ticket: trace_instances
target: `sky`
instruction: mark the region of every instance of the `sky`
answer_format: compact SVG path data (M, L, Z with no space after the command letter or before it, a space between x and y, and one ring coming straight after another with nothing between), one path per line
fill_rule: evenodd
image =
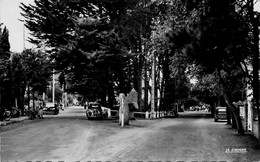
M24 28L23 24L24 23L18 20L23 18L20 14L21 10L19 7L20 3L22 2L26 4L31 4L35 1L33 0L0 0L0 22L3 23L4 27L5 25L9 31L9 40L11 48L10 50L13 52L22 52L24 48L24 42L25 42L25 48L30 48L34 46L28 42L29 41L24 41L24 37L23 35L25 34L25 39L29 36L29 32L28 29Z
M19 7L20 3L22 2L26 4L34 4L34 0L0 0L0 22L4 24L7 28L9 31L9 40L11 48L10 50L13 52L22 52L25 45L25 48L30 48L34 46L27 41L26 41L29 36L29 32L28 29L24 28L23 24L24 23L18 20L23 18L20 14L21 10ZM255 6L255 10L259 12L260 12L260 0L257 1L259 1ZM25 38L24 40L24 36L25 34Z

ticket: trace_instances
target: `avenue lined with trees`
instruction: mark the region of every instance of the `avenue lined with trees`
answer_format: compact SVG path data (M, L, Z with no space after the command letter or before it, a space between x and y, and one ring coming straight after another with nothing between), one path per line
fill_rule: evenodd
M252 88L259 119L259 33L258 29L259 23L259 13L253 11L255 1L251 0L200 0L77 0L35 0L35 4L28 5L20 4L26 28L30 31L32 36L29 41L37 45L38 49L26 49L21 53L14 53L10 51L10 45L8 39L8 30L1 23L0 30L0 95L1 115L5 108L16 106L23 110L25 105L30 101L30 96L34 99L47 92L49 82L54 72L59 75L59 86L67 93L83 95L83 100L101 100L102 105L112 108L115 103L115 97L120 93L129 93L132 82L138 94L138 103L141 111L149 111L151 107L151 94L154 94L155 110L168 110L173 108L176 103L188 107L195 103L204 102L214 107L217 102L227 106L239 135L244 133L238 109L233 103L246 100L246 87ZM152 93L151 82L155 82L155 89ZM195 84L190 83L193 79L197 80Z

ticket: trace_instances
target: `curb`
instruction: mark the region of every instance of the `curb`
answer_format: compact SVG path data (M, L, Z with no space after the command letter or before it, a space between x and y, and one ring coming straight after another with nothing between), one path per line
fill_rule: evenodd
M28 117L21 117L19 118L13 118L13 121L12 119L9 121L0 121L0 126L4 126L9 125L13 123L17 123L21 122L25 120L28 120Z

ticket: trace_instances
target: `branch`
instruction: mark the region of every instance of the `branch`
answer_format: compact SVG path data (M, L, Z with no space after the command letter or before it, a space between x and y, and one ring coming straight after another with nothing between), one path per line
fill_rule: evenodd
M250 76L248 67L247 66L245 61L243 60L240 65L241 70L244 72L245 76L247 76L247 77L249 80L251 84L253 82L253 78Z

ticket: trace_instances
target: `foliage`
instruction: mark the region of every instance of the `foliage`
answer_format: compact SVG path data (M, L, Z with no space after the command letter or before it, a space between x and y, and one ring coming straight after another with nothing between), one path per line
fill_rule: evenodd
M251 58L251 54L250 45L251 41L250 32L250 23L248 23L247 18L237 12L235 4L233 1L222 1L221 3L211 0L203 3L197 1L190 6L193 1L184 3L183 6L188 10L194 13L198 19L193 19L193 15L189 15L189 25L183 26L183 28L169 34L170 41L179 49L181 49L185 57L187 56L192 61L193 65L198 66L199 74L213 74L215 79L215 83L217 83L220 89L221 94L224 95L226 101L236 119L238 126L238 132L243 134L243 128L235 107L232 103L235 99L233 95L238 90L245 88L248 75L245 75L244 68L240 65Z
M55 92L54 90L55 94L55 101L60 102L58 101L62 101L62 97L63 91L59 86L58 87L56 83L55 88ZM52 97L53 93L52 95L53 90L52 92L52 86L51 88L47 88L46 91L46 99L48 102L52 102Z
M212 105L217 101L218 96L222 95L221 94L218 84L217 84L215 76L211 74L210 74L203 76L197 79L196 83L192 86L191 97L191 98L195 98L199 101Z
M153 5L151 1L142 0L126 1L128 0L119 1L115 0L111 1L104 0L100 1L65 1L59 2L52 0L46 1L40 0L36 0L35 6L21 4L22 14L25 18L26 26L32 33L35 39L30 39L34 43L43 42L52 48L51 54L56 63L56 69L62 72L69 83L70 87L67 87L70 92L78 92L83 95L94 94L98 96L108 94L113 97L114 90L123 92L127 92L126 88L129 84L136 77L132 71L131 63L137 56L138 49L140 49L140 32L145 38L149 37L150 26L152 18L152 14L149 7Z
M9 37L9 33L6 27L3 27L3 24L0 23L0 79L2 80L5 74L6 77L6 73L7 69L5 68L7 68L10 56L10 50Z
M41 93L45 92L47 88L48 82L53 71L52 70L51 63L46 54L40 51L35 51L31 49L26 49L21 53L20 60L20 64L22 65L23 73L24 77L25 75L27 85L31 87L33 92L37 92Z
M0 101L1 111L3 108L3 106L7 107L11 105L11 100L10 102L11 94L10 90L11 84L9 75L10 61L10 50L9 37L9 33L6 27L5 28L1 22L0 23Z

